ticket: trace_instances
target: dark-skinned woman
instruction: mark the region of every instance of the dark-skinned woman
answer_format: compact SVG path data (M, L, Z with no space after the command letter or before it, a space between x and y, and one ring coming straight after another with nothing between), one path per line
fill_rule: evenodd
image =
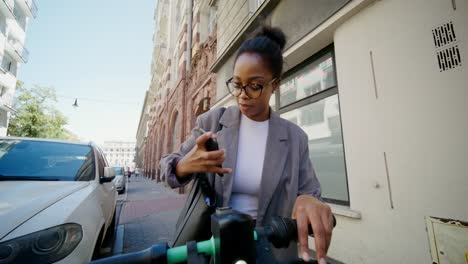
M297 220L298 227L299 249L294 244L287 249L275 250L275 257L280 260L285 260L300 257L307 261L310 257L308 242L308 227L311 223L315 236L316 257L320 264L326 263L326 254L331 241L333 225L331 208L320 199L320 186L309 157L308 138L306 134L300 127L280 117L272 111L269 105L270 97L280 86L283 67L282 50L287 42L284 34L280 29L263 26L254 36L243 43L237 53L232 76L226 83L230 93L237 98L237 105L229 107L224 111L220 109L212 109L199 117L190 137L177 152L164 156L161 161L162 172L167 178L170 185L175 188L185 185L193 178L194 173L201 172L224 173L224 178L216 183L215 190L222 198L222 206L230 206L234 209L252 216L258 226L265 225L275 216L291 217ZM211 137L216 137L221 148L217 151L206 151L205 142ZM199 128L209 132L200 135Z

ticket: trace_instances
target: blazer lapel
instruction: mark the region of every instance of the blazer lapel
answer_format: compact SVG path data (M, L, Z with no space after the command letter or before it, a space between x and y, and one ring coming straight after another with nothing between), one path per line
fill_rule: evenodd
M263 165L261 184L257 215L257 223L261 223L282 175L288 154L288 147L287 143L288 135L286 128L281 122L281 118L271 111L270 118L269 129L265 154L265 159Z
M226 158L222 166L225 168L231 168L232 172L224 175L221 179L221 192L223 196L223 206L227 206L230 199L231 195L233 180L235 173L237 159L240 118L241 113L238 107L228 107L219 121L219 123L224 127L217 133L218 137L218 144L220 149L226 149Z

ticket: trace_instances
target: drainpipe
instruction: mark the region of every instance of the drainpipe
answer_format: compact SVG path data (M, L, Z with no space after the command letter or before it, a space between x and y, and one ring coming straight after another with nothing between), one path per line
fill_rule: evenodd
M186 79L185 84L186 88L190 85L188 83L191 70L192 43L193 27L192 29L193 13L193 0L187 0L187 41L186 56L187 54L186 61ZM187 106L187 93L186 91L187 89L183 89L183 99L182 110L184 114L183 115L182 121L182 125L181 127L183 132L182 139L184 141L185 141L186 129L186 123L187 113L186 104Z
M188 17L187 34L187 58L186 63L187 77L191 70L191 59L192 53L191 55L192 47L192 33L193 9L193 0L188 0L187 17Z

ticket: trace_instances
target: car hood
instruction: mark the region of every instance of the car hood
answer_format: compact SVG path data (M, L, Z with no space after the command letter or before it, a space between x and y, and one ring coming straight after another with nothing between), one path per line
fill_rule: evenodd
M2 181L0 184L0 219L2 219L0 227L0 240L9 233L32 217L53 204L67 196L85 187L91 183L87 182L59 181Z

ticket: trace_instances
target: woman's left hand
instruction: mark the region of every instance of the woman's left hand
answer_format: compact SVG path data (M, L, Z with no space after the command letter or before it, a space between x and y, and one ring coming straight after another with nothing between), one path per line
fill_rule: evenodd
M313 230L317 260L320 264L325 262L327 252L331 241L333 226L333 219L331 209L328 205L309 195L302 195L298 196L294 205L292 218L297 220L298 238L302 258L306 261L310 260L308 242L308 225L311 224Z

